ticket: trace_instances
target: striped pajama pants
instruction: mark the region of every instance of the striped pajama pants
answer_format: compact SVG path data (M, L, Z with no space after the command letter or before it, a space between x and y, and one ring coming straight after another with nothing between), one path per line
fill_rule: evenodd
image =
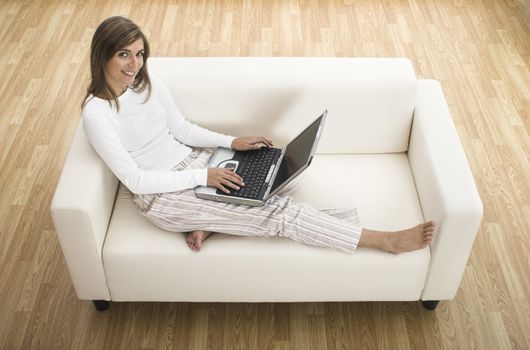
M357 210L353 208L318 210L308 204L295 202L290 194L294 192L301 179L300 177L267 201L266 205L259 207L255 207L211 201L198 198L193 189L167 193L134 195L134 202L139 212L155 225L166 230L176 232L188 232L196 230L201 230L243 236L279 236L289 238L297 242L315 246L329 247L350 253L355 251L361 234L362 228ZM206 167L213 151L209 149L194 150L190 155L171 170L175 171L202 168Z

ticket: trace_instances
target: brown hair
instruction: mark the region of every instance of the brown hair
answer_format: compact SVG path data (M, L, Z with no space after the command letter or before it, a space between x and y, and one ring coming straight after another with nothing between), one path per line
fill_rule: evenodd
M132 87L135 92L143 92L147 87L148 91L147 100L151 93L151 83L147 69L147 61L150 51L148 42L145 36L137 25L125 17L115 16L107 19L100 24L96 30L92 38L90 58L91 80L82 104L82 109L87 104L91 95L96 96L109 101L109 104L114 101L119 111L119 104L118 97L107 83L105 74L106 72L106 65L119 50L141 38L144 44L144 62L136 76Z

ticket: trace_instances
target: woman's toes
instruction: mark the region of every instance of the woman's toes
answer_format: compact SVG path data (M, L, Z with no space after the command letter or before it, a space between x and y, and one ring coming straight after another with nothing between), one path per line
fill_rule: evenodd
M188 233L187 237L186 238L186 242L189 248L193 250L194 250L195 240L193 233Z
M203 241L207 238L208 238L211 233L211 232L204 231L200 230L198 230L188 233L186 240L188 245L193 251L197 251L197 252L201 250Z

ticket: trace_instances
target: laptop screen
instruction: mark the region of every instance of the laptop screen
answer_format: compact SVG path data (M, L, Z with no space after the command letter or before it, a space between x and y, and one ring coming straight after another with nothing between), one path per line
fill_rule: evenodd
M309 163L312 149L316 139L318 131L324 115L322 115L317 119L292 141L287 145L283 159L270 192L272 193L280 186L298 173L305 165Z

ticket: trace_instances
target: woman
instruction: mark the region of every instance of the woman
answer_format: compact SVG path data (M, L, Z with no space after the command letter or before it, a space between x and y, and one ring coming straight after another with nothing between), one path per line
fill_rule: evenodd
M294 189L292 185L272 198L262 207L249 207L203 200L196 197L193 188L200 185L213 186L225 192L244 186L244 179L230 169L206 168L212 148L223 146L242 151L272 146L272 141L262 136L244 137L227 136L204 129L187 121L178 110L168 90L160 80L149 75L146 64L150 53L148 41L137 25L124 17L111 17L100 24L93 36L91 47L91 81L82 106L85 132L92 146L122 183L134 194L134 200L138 211L157 226L175 232L189 232L186 240L191 250L200 251L203 242L212 231L245 236L284 236L301 243L333 248L352 253L358 245L398 253L424 248L431 242L435 226L434 222L427 222L406 230L394 232L380 232L362 228L356 209L318 210L304 203L295 203L289 195Z

